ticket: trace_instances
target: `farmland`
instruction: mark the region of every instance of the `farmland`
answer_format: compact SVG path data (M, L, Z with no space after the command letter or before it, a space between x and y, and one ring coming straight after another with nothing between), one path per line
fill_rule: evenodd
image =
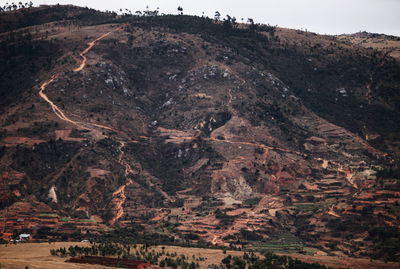
M66 263L65 258L50 255L50 249L60 248L63 247L67 248L72 245L85 246L90 246L90 243L60 242L55 243L25 243L13 245L0 245L0 260L1 268L12 269L18 269L27 266L31 269L48 269L87 268L87 265ZM366 269L373 268L380 268L385 269L398 268L399 263L384 263L380 261L371 261L368 259L360 259L344 257L338 257L318 255L311 255L291 254L285 253L285 255L289 255L294 258L307 262L314 263L319 263L337 268L341 267ZM184 255L192 259L194 254L195 259L201 257L205 259L198 261L201 269L206 268L212 264L219 264L223 258L228 255L237 256L241 256L245 253L241 251L226 251L226 254L221 250L216 249L186 248L174 246L159 246L149 248L149 250L162 251L162 248L165 252L174 253L178 255ZM113 268L96 265L91 265L91 268L97 269L106 268Z

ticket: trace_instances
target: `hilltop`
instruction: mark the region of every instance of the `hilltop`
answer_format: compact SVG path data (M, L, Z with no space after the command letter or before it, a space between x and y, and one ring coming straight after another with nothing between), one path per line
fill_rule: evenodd
M173 244L211 246L337 255L362 256L399 261L399 213L400 187L399 183L400 69L398 61L383 52L358 46L335 37L256 24L238 25L230 20L220 21L202 17L179 15L124 16L71 6L44 6L0 13L0 97L0 167L1 227L4 239L16 232L29 232L42 239L92 238L96 233L108 238L147 240Z
M363 32L356 33L347 35L338 35L338 39L342 41L347 42L361 46L365 48L375 49L386 53L391 56L397 60L400 60L400 37L389 35L375 33L371 33L363 31Z

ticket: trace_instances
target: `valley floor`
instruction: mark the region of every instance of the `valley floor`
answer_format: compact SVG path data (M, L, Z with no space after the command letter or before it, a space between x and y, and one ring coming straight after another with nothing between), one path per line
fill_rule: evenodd
M0 245L0 264L2 269L19 269L27 266L31 269L56 269L79 268L87 268L86 264L73 264L64 262L67 258L56 257L50 255L50 249L54 249L63 247L67 248L72 245L89 246L89 243L61 242L55 243L25 243L13 245ZM296 254L287 254L292 257L306 262L315 263L319 263L336 268L345 268L366 269L375 268L384 269L399 268L399 263L385 263L381 261L371 261L368 259L364 259L344 257L322 256L312 256ZM205 268L209 265L214 264L219 264L221 260L227 255L243 255L242 251L228 251L225 255L222 250L213 249L187 248L172 246L166 246L165 250L171 253L175 252L179 254L183 254L190 257L193 255L207 259L199 262L201 269ZM105 268L115 268L96 265L90 265L90 268L98 269ZM154 250L161 250L161 246L157 246Z

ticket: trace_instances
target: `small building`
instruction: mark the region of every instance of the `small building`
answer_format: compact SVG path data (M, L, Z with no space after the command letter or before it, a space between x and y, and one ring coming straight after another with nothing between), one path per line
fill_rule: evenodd
M29 234L20 234L19 237L19 241L22 242L29 241L31 239L31 235Z

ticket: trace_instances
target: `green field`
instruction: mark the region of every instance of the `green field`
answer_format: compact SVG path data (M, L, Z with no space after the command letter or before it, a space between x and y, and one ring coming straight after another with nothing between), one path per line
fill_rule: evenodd
M78 222L94 222L94 220L90 219L79 219Z
M40 217L49 217L54 218L59 216L57 214L47 213L43 213L38 216Z
M289 233L281 233L273 239L266 241L252 241L247 248L258 251L281 252L292 252L306 251L304 244L298 238L293 235Z

